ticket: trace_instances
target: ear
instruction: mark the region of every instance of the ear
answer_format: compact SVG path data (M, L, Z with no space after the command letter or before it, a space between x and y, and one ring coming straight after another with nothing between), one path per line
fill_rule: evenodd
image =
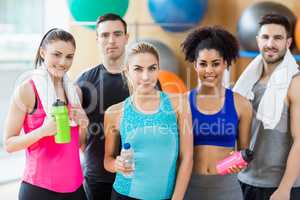
M290 38L287 38L287 48L290 48L291 45L293 40L292 37L288 37Z
M224 65L225 65L227 70L229 70L230 66L228 64L226 60L224 60Z
M125 36L126 40L126 44L127 44L129 39L129 35L128 32Z
M45 50L44 49L40 47L39 49L39 53L42 59L44 60L45 58Z
M193 63L194 69L196 71L198 71L197 63L196 59Z

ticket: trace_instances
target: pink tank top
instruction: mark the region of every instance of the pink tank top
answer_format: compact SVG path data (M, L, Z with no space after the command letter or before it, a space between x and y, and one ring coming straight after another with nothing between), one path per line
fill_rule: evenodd
M71 142L67 144L56 144L53 136L44 137L26 149L26 164L23 179L24 181L36 186L44 188L55 192L64 193L74 192L82 185L83 179L83 175L79 155L79 132L78 126L71 128ZM30 132L42 126L44 120L46 116L34 83L31 79L31 81L36 97L37 107L33 114L26 114L23 125L23 127L25 134L30 134Z

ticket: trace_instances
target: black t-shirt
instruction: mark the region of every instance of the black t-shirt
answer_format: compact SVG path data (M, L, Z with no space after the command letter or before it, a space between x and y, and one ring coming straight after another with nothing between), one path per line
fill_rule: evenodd
M84 73L80 76L77 82L82 91L83 100L82 105L90 121L88 129L87 144L84 154L85 163L84 173L85 171L85 177L92 179L99 182L107 182L112 183L114 180L114 174L107 172L104 168L103 159L104 161L104 137L103 128L104 114L107 108L124 100L129 96L129 90L120 73L114 74L108 72L102 64L101 64Z

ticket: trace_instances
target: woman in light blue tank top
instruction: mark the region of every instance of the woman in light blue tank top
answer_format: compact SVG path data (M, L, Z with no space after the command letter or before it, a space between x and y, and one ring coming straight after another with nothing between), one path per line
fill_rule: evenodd
M194 162L193 173L185 199L190 200L242 200L242 192L235 173L241 171L236 165L232 168L229 175L220 176L216 167L218 163L230 155L232 151L244 149L248 148L249 144L252 110L251 105L246 99L239 95L224 87L222 83L224 72L238 56L238 45L236 40L232 34L222 28L216 27L202 27L189 34L182 45L187 60L193 63L198 77L198 87L193 90L188 94L191 111L193 125L194 143Z
M192 169L192 156L193 152L192 147L193 140L191 124L191 117L188 112L189 110L187 99L184 95L171 95L158 91L155 87L159 73L159 56L157 51L152 45L145 43L137 43L131 47L127 56L125 74L132 95L124 101L109 108L105 114L104 127L106 139L105 144L105 153L104 166L106 170L116 173L116 178L113 187L112 196L112 200L125 199L139 199L150 200L173 199L183 199L188 183ZM134 167L125 163L119 152L120 141L122 146L126 143L129 143L134 153L133 154ZM128 177L126 174L131 173L132 175Z

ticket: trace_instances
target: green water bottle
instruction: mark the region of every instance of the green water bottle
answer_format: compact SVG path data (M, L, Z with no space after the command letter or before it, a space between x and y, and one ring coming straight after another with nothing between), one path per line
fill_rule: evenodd
M58 98L54 104L53 103L52 110L52 114L54 117L56 122L57 128L57 132L55 136L55 142L61 144L65 143L69 143L71 139L70 130L70 124L69 119L67 106L66 106L65 102L61 101Z

